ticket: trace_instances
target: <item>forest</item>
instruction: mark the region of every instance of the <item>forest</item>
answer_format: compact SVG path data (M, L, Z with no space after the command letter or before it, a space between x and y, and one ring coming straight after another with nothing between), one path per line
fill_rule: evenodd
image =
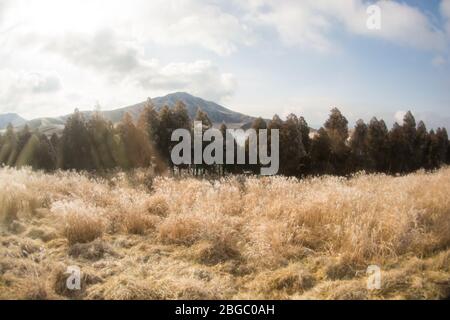
M17 168L28 166L38 170L52 171L57 169L96 172L106 172L114 169L129 170L137 168L150 168L158 174L170 171L195 175L225 175L229 174L258 173L260 168L259 164L235 165L226 164L214 165L188 165L174 166L170 157L172 148L177 144L171 140L173 130L182 128L193 131L193 123L183 102L178 102L174 108L164 107L158 112L149 99L136 122L128 113L117 125L104 119L100 112L95 112L87 119L77 109L68 119L62 134L54 134L50 136L37 132L32 132L27 125L17 131L11 124L0 137L0 164ZM354 128L349 130L348 119L335 107L319 131L312 131L305 119L291 114L283 121L277 114L269 121L259 118L253 122L252 127L256 132L263 129L278 129L280 136L280 175L300 177L326 174L344 176L363 170L370 173L405 174L423 168L427 170L435 169L450 161L450 146L446 128L428 131L424 121L417 122L411 112L406 113L402 124L397 123L389 130L385 122L374 117L367 125L363 120L358 120ZM201 121L205 131L213 126L207 114L199 108L195 121ZM242 146L236 143L234 148L244 148L248 158L248 142ZM224 136L227 128L224 122L219 129Z

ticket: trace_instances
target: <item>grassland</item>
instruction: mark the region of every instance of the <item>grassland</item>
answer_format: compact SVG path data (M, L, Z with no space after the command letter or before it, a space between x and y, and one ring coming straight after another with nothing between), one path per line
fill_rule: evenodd
M232 177L221 180L199 180L191 178L154 178L142 170L131 174L119 173L103 178L68 172L49 174L23 169L0 168L0 299L312 299L442 299L450 297L450 167L431 173L420 172L402 177L359 174L351 178L324 177L299 180L280 177ZM382 287L378 290L367 290L366 267L374 264L380 266L382 273ZM66 288L67 266L79 266L82 272L81 290L71 291Z

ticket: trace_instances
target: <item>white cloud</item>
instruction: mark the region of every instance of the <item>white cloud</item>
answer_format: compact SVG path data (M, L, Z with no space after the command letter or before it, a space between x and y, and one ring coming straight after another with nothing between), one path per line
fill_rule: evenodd
M68 33L90 33L105 29L111 29L118 34L143 43L152 42L159 45L174 46L198 46L214 52L220 55L228 55L236 51L238 46L251 44L255 39L249 27L242 22L238 15L230 14L216 1L176 0L128 0L125 5L122 0L92 0L88 1L68 0L17 0L10 11L9 24L20 24L23 32L38 34L63 36Z
M18 72L12 70L4 69L0 71L0 112L17 111L26 112L28 108L34 107L27 102L41 102L47 99L52 99L61 92L62 86L59 77L56 73L43 71L33 72L22 71Z
M360 37L370 37L384 40L398 45L431 51L435 58L432 64L441 65L448 57L448 41L442 25L438 29L425 13L403 1L377 1L382 10L382 30L370 31L366 27L368 1L362 0L282 0L221 1L217 0L129 0L124 4L123 0L0 0L0 74L13 73L7 81L0 83L0 108L27 110L60 110L52 112L64 113L73 109L76 96L77 107L90 107L99 99L105 108L117 107L153 96L179 90L188 91L218 101L233 95L237 82L236 76L218 67L220 61L227 65L241 65L243 61L233 60L241 48L257 44L263 39L271 44L279 38L284 45L310 49L320 52L333 52L340 49L336 34L345 33ZM443 0L441 6L442 17L446 17L450 36L450 0ZM48 70L57 70L58 76L53 78ZM32 80L23 80L38 75Z
M93 34L86 34L74 33L66 34L63 39L59 38L52 38L44 48L50 52L57 53L72 63L85 67L92 68L97 71L104 73L111 73L111 75L121 75L128 72L131 72L140 67L140 62L138 56L138 49L126 42L120 39L110 30L102 30Z
M46 47L48 51L59 54L63 58L75 65L88 68L98 75L104 76L113 83L127 83L140 86L144 89L171 91L188 91L194 94L199 94L206 98L219 101L231 95L236 87L236 81L233 75L228 73L222 73L211 61L205 60L194 61L190 63L184 62L170 63L164 66L156 59L145 58L142 51L131 43L125 41L110 31L102 31L90 36L75 34L66 35L63 42L53 41Z
M50 0L16 0L4 15L5 27L15 26L11 31L0 36L0 72L5 80L0 83L0 94L1 112L16 111L30 116L45 115L51 109L54 116L72 111L76 107L89 108L98 100L107 108L120 107L146 98L175 91L188 91L219 102L232 95L236 86L236 80L232 74L223 72L210 60L192 58L163 63L144 49L150 43L163 44L168 51L174 46L199 46L223 55L231 54L239 45L248 43L247 30L235 16L224 13L212 2L202 4L196 1L154 1L130 0L125 7L123 1L115 0L108 1L96 0L82 2L73 0L62 1ZM42 69L57 70L65 85L64 90L56 78L36 77L42 73L32 71ZM25 81L23 74L35 74L33 80ZM61 90L48 91L52 86L56 88L58 83ZM1 13L6 0L0 0Z
M383 39L399 45L403 45L426 50L443 50L447 45L444 32L433 26L428 17L418 9L407 4L393 1L379 1L375 2L381 9L381 15L382 19L381 30L369 30L366 25L368 17L367 10L369 4L362 0L343 0L339 1L317 0L306 0L302 1L290 0L283 1L267 0L252 0L246 7L249 12L249 20L257 23L261 23L275 28L283 41L289 45L296 45L324 52L335 49L337 44L333 41L333 36L339 28L352 34Z
M137 79L144 87L153 88L159 88L167 90L184 91L190 92L208 99L216 101L220 101L231 96L236 88L237 84L235 77L229 73L221 73L220 70L209 61L202 60L191 63L172 63L161 67L156 63L153 67L153 72L139 74Z
M134 29L141 39L148 37L153 41L159 44L180 46L181 45L196 45L212 51L220 55L229 55L237 51L238 47L242 45L249 45L255 42L255 36L250 27L243 22L240 16L229 13L225 11L218 1L197 1L186 0L182 1L151 1L148 5L147 2L141 13L142 19L138 19Z

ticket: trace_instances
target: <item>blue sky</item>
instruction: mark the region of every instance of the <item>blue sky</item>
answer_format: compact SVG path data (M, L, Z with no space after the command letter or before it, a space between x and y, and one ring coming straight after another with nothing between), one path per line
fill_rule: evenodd
M68 1L46 0L0 0L0 113L16 112L28 118L66 114L75 108L90 109L98 102L104 109L112 109L176 91L186 91L220 103L237 111L257 116L271 117L275 112L284 117L291 112L305 116L312 126L321 126L332 106L339 107L352 123L359 118L369 120L372 115L384 118L390 125L408 109L433 127L450 125L450 0L375 1L353 0L303 0L196 1L192 0L151 1L133 0L125 2L117 0ZM376 4L380 10L381 30L369 30L366 25L368 6Z

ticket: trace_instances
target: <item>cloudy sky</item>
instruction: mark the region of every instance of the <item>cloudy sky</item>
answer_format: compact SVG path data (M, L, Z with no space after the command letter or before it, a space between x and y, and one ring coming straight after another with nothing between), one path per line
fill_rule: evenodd
M231 0L172 0L0 0L0 113L15 112L29 119L42 116L54 116L70 113L75 108L92 109L98 102L104 110L117 108L176 91L185 91L223 104L235 110L252 115L271 117L275 112L283 116L291 112L304 115L315 127L324 121L331 106L338 106L352 122L360 117L367 120L374 114L391 122L410 109L434 126L450 124L450 0L373 1L355 0ZM381 30L367 29L367 7L376 3L381 9Z

